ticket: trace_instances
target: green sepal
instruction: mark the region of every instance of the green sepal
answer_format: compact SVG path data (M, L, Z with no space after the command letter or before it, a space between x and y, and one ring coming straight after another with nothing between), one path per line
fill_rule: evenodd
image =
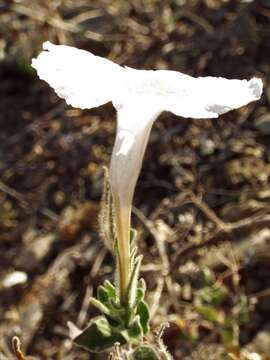
M130 228L130 244L133 245L131 244L135 243L136 237L137 237L137 233L136 229L132 228Z
M131 272L133 270L136 264L137 258L137 246L133 245L130 253L130 258L129 260Z
M160 358L158 354L151 346L147 345L141 345L131 354L130 359L131 360L160 360Z
M142 256L138 256L135 261L134 267L133 267L127 292L127 303L129 308L132 309L136 304L137 297L138 281L140 267L142 259Z
M103 240L106 247L112 252L114 252L114 247L116 236L116 229L114 212L114 208L109 178L109 172L107 167L103 167L104 173L103 192L102 190L101 207L100 212L98 218L99 227L99 231L100 235Z
M103 316L100 316L93 319L85 329L73 340L75 344L88 350L94 352L101 352L109 349L113 347L117 343L124 344L126 341L124 337L111 326L107 319Z

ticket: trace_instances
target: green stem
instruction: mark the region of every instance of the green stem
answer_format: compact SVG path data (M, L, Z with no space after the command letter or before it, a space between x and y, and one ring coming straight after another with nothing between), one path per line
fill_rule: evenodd
M118 198L115 204L115 215L116 225L117 241L118 253L119 275L119 285L120 299L123 305L126 301L127 293L130 277L130 242L129 238L130 228L130 223L131 209L121 207Z

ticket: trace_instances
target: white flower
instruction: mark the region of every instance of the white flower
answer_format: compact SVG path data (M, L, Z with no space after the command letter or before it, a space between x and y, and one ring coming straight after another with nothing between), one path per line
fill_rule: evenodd
M226 112L244 105L261 97L262 91L262 81L256 77L250 80L230 80L222 78L206 77L195 78L175 71L161 70L137 70L117 65L111 61L94 55L86 51L63 45L54 45L46 41L43 45L44 51L32 62L32 66L37 70L39 77L49 83L60 97L64 98L68 104L82 109L96 107L111 101L117 111L117 133L110 166L110 180L112 192L116 208L116 217L118 241L122 252L123 263L119 266L126 267L129 254L129 234L131 205L135 187L140 171L145 150L153 123L162 111L169 111L182 117L201 118L215 118ZM125 283L129 279L123 279Z

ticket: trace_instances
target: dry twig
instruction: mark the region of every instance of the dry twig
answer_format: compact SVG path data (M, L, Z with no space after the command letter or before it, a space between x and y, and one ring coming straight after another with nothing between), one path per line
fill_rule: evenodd
M16 336L12 338L12 342L13 350L16 356L17 360L26 360L26 358L21 350L21 344L19 338Z

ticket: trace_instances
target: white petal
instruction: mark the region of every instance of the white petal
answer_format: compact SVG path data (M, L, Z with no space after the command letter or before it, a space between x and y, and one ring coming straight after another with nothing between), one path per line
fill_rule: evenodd
M161 70L157 71L142 71L126 68L129 92L135 97L147 97L148 101L156 104L157 109L161 110L170 111L179 116L195 118L212 118L231 110L245 105L252 101L257 100L261 97L263 85L261 79L254 78L249 81L245 80L231 80L219 77L202 77L196 78L174 71Z
M53 87L58 95L65 99L67 103L75 107L86 108L96 107L110 101L116 106L139 102L146 107L150 104L156 107L157 113L165 110L184 117L201 118L208 118L215 117L228 111L242 106L261 97L262 89L262 80L255 78L249 81L245 80L230 80L222 78L206 77L195 78L175 71L160 70L156 71L138 70L122 67L104 58L96 56L86 51L63 45L56 45L46 42L43 46L44 50L37 59L33 59L32 65L37 71L39 76Z
M49 83L60 97L65 99L67 103L75 107L84 108L90 108L99 106L110 101L119 96L122 75L125 70L120 66L107 59L93 55L92 53L72 47L63 45L54 45L46 41L43 45L44 50L37 58L32 60L32 66L37 70L39 77Z
M195 118L214 118L222 114L245 105L252 101L258 100L261 96L262 92L262 83L261 79L254 78L249 81L245 80L231 80L219 77L220 78L210 77L202 77L196 78L188 77L184 82L186 91L181 92L182 97L167 98L166 105L167 109L177 115Z

